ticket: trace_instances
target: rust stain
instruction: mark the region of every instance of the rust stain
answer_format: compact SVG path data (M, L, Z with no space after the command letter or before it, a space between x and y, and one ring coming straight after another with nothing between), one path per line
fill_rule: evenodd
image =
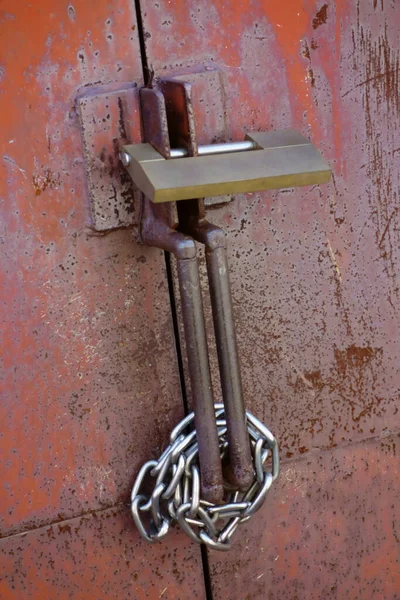
M302 54L307 60L311 60L310 50L308 45L307 40L304 40L303 48L302 53Z
M320 369L317 370L309 372L306 371L304 374L305 378L311 383L313 388L319 390L321 390L324 386L325 385L322 380L321 371Z
M359 346L352 344L343 349L333 348L334 360L328 373L324 375L320 369L310 371L298 372L294 383L289 377L287 382L297 396L306 387L308 393L312 389L313 403L315 407L313 416L308 418L301 418L299 428L308 431L312 438L324 430L324 414L319 405L319 400L322 394L328 394L331 402L339 407L343 402L348 408L351 421L351 427L362 433L363 432L362 423L364 419L380 412L380 398L370 392L370 388L374 389L376 378L383 360L383 349L369 346ZM294 454L292 448L296 448L301 455L305 453L310 449L304 445L299 445L299 436L292 436L291 449L286 450L285 456L290 459ZM338 445L337 434L334 426L327 438L326 448L333 448ZM285 439L281 436L281 444L285 446Z
M373 0L373 6L374 10L377 8L378 4L378 0ZM384 0L380 0L379 2L381 10L385 9L384 8Z
M316 87L315 86L315 79L314 72L311 66L311 58L310 49L308 45L306 38L303 42L302 54L309 62L309 64L307 68L307 77L309 81L312 88Z
M316 29L327 22L327 18L328 4L324 4L318 11L315 16L312 22L312 25L313 29Z
M32 179L35 192L35 196L40 196L42 192L46 191L46 189L58 190L58 189L61 184L61 178L59 173L54 173L49 169L45 169L41 175L33 175Z
M373 348L369 346L359 347L353 344L343 350L334 349L334 353L337 367L338 374L344 378L347 374L349 369L355 369L360 371L376 357L381 357L383 352L382 348ZM358 377L362 376L360 372L357 376Z

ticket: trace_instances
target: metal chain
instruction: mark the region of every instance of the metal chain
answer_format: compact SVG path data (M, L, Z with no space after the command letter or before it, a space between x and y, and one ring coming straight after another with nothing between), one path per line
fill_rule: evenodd
M246 412L248 430L252 453L254 469L254 481L244 493L234 489L228 483L224 483L225 493L225 503L218 505L202 500L200 496L200 476L196 432L193 428L194 413L189 414L172 431L169 444L158 460L150 460L143 465L137 477L131 493L131 508L133 517L140 534L151 543L166 536L172 523L178 523L193 541L206 544L210 548L224 551L230 549L232 536L240 524L249 520L261 507L268 491L279 472L279 455L277 442L269 430L255 417L250 413ZM225 457L228 449L227 430L223 404L215 404L215 417L218 430L221 459ZM151 496L147 496L142 490L150 478L154 480Z

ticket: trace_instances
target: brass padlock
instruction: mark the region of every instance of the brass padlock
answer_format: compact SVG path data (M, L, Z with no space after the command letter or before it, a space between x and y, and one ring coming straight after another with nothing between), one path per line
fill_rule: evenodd
M315 146L306 138L295 130L283 130L267 132L255 132L247 134L245 141L225 144L217 144L198 147L198 156L190 157L184 155L188 153L182 149L171 150L171 158L179 158L179 160L167 160L149 143L124 146L121 158L136 186L154 203L178 201L195 198L268 190L327 183L331 175L331 170Z

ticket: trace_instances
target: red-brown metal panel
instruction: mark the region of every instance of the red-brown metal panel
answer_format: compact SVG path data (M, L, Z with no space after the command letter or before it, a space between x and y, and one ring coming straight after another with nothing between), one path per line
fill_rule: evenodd
M380 449L380 437L399 429L400 358L398 261L400 257L398 195L400 170L397 163L400 141L398 28L400 23L400 6L388 0L337 1L267 0L232 2L142 0L147 58L158 75L193 68L219 68L225 75L226 118L233 139L242 139L245 131L294 127L310 137L331 164L335 175L328 186L238 197L231 204L210 212L207 218L227 229L230 243L230 260L247 406L269 425L278 438L284 459L297 458L296 470L306 469L308 454L325 448L328 459L306 482L311 504L298 500L287 517L285 537L294 541L290 559L295 565L302 555L297 521L306 517L311 529L319 517L309 506L330 513L329 484L324 497L319 495L312 481L330 482L330 463L361 448L367 462L388 460ZM283 598L323 597L324 574L309 562L310 575L302 577L258 555L257 535L265 536L279 513L280 505L292 492L284 477L267 503L275 516L269 521L267 507L262 518L255 517L248 528L250 541L246 561L241 544L221 562L217 554L211 554L211 571L217 598L276 598L274 588L245 587L252 574L252 562L271 570ZM347 555L355 570L346 575L345 591L350 598L400 597L399 583L393 576L398 550L394 523L385 520L385 552L382 558L371 534L351 536L350 518L341 526L339 511L329 517L348 533L326 541L332 563ZM377 485L370 471L357 463L359 485L349 486L345 501L350 515L356 516L360 501L359 489L372 493L382 507L392 505L394 474L388 470ZM383 575L377 575L376 591L360 592L358 557L363 551L393 577L386 589ZM196 105L197 121L207 121L211 103ZM363 513L366 531L374 531L375 513ZM243 589L229 588L233 571L243 578ZM212 142L214 132L199 127L202 142ZM313 557L323 548L315 535L310 542ZM321 586L313 597L311 587L320 577ZM365 447L359 444L370 437L376 441ZM302 580L303 590L297 591L296 576Z
M117 509L110 509L38 529L0 541L0 596L1 600L49 599L66 600L72 598L83 600L95 600L146 598L153 600L165 599L184 600L190 598L201 599L205 598L202 573L198 566L198 547L188 544L184 537L175 532L170 534L168 547L154 547L137 536L130 514Z
M142 79L134 4L125 0L18 2L1 2L0 32L1 162L1 325L2 331L0 429L1 530L2 598L127 597L126 590L157 599L180 583L183 598L193 582L202 598L200 551L182 537L172 538L172 548L142 545L125 512L120 516L120 505L128 501L130 488L140 463L162 450L173 425L183 416L162 251L137 246L130 230L119 230L103 236L94 235L90 218L81 127L75 99L101 87L126 90ZM139 139L139 114L125 116ZM184 563L189 555L192 569L176 571L176 564ZM117 513L100 512L117 505ZM79 518L84 513L94 513L93 518Z
M268 600L289 599L313 600L349 598L397 600L400 596L400 562L399 539L400 505L398 443L398 435L361 442L332 451L314 452L304 458L287 462L282 470L279 484L271 491L267 505L248 526L244 526L235 548L235 556L212 553L213 599Z
M245 130L296 127L312 137L334 169L332 186L243 197L211 214L214 221L229 230L233 288L247 404L277 435L287 463L263 513L253 520L229 557L210 556L215 598L310 597L399 598L395 442L386 432L398 429L399 363L398 320L398 168L399 130L397 33L400 9L388 0L314 2L266 0L259 2L142 2L148 60L158 75L176 69L218 68L225 85L225 127L237 139ZM186 555L197 564L182 583L181 598L193 597L193 586L202 597L197 550L178 537L154 547L139 543L126 514L108 508L126 500L133 475L143 460L159 452L173 423L181 416L174 351L162 254L133 244L128 230L97 238L90 229L83 147L75 99L104 84L114 91L141 80L135 14L127 0L89 3L41 0L39 4L2 3L0 72L2 151L2 251L3 327L1 475L4 486L0 543L6 573L0 589L4 597L107 597L131 594L174 597ZM212 142L212 103L195 102L201 141ZM134 579L142 559L156 566L164 559L163 585ZM117 550L115 546L132 540L134 569ZM53 569L55 574L35 579L38 570ZM72 544L62 538L73 530ZM98 517L79 517L93 510Z

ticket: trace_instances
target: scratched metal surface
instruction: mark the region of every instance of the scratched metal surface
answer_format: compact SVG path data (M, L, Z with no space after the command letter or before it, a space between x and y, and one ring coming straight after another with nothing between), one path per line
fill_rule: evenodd
M400 537L400 520L399 461L398 456L399 434L378 439L374 439L329 451L317 451L304 457L287 462L283 467L279 483L270 494L269 503L256 518L260 521L243 527L242 535L237 541L235 555L223 556L212 551L213 598L239 600L314 600L350 598L356 600L398 600L400 596L400 553L398 549Z
M134 579L136 549L140 547L137 532L125 526L126 516L107 519L101 511L126 502L137 469L144 460L161 452L171 428L182 416L163 252L136 245L129 230L116 231L104 236L93 235L90 217L81 130L75 100L102 86L117 90L142 81L135 12L132 3L124 0L100 0L95 3L41 0L33 3L1 2L0 25L1 168L0 187L1 221L1 326L0 479L1 483L0 536L7 581L14 576L14 587L3 582L1 598L108 597L105 589L125 590ZM142 583L150 597L159 598L162 590L179 579L182 590L201 574L198 552L183 537L172 542L173 549L154 545L141 551L156 574L159 567L163 581L155 582L156 575ZM86 554L84 537L57 535L70 521L85 513L94 513L91 522L83 520L94 543ZM193 563L188 578L173 573L174 563L184 561L187 549ZM124 551L117 534L122 527L130 565L114 554ZM57 580L64 582L60 595L41 591L55 589ZM103 572L91 588L92 573L97 569ZM47 541L45 532L55 530L55 539ZM98 581L110 581L100 594Z
M129 511L117 507L97 514L83 516L63 522L46 526L31 532L0 541L0 598L6 600L36 599L41 600L67 600L74 598L81 600L135 599L166 600L186 600L190 598L201 600L205 599L202 572L198 567L198 547L188 544L185 538L176 532L171 533L168 546L156 548L137 536Z
M136 230L140 205L138 193L126 171L119 160L119 144L128 140L132 143L141 143L139 101L139 88L136 81L123 87L117 84L117 90L112 90L114 86L92 86L86 95L77 98L76 106L80 121L90 208L90 224L95 231L104 231L129 226ZM104 88L111 87L110 91Z
M400 257L398 195L400 173L398 161L400 142L398 26L400 22L400 6L392 0L310 2L273 0L230 2L142 0L148 62L161 74L204 65L224 71L228 129L234 139L241 139L246 130L295 127L312 139L333 167L333 181L327 186L237 197L231 204L209 211L208 219L228 229L233 291L247 405L269 425L278 438L284 459L307 459L308 454L324 448L334 460L336 453L370 438L375 439L399 428L400 362L398 261ZM227 598L232 569L241 570L241 548L220 562L212 555L211 562L216 598ZM374 553L373 536L342 536L330 549L337 557L344 552L355 565L358 551L365 545ZM399 554L394 531L388 535L382 571ZM297 521L308 508L299 502L286 525L295 538L298 534ZM356 486L337 506L356 510L358 499ZM394 475L388 472L380 488L372 492L384 502ZM211 101L196 105L197 119L201 122L213 108ZM270 526L267 511L264 518L253 520L252 534ZM373 484L369 471L359 472L363 485ZM278 483L274 498L284 498L289 491ZM319 544L311 543L306 552L318 557ZM212 141L213 131L201 131L202 142ZM285 597L296 598L296 589L287 584ZM255 588L244 597L261 598ZM390 598L400 597L400 589L392 589ZM369 532L375 517L366 515ZM303 556L301 532L297 557ZM248 580L248 567L243 563L243 579ZM379 462L379 442L372 451ZM306 512L311 524L314 518L312 511ZM358 598L357 592L349 590L351 598Z

